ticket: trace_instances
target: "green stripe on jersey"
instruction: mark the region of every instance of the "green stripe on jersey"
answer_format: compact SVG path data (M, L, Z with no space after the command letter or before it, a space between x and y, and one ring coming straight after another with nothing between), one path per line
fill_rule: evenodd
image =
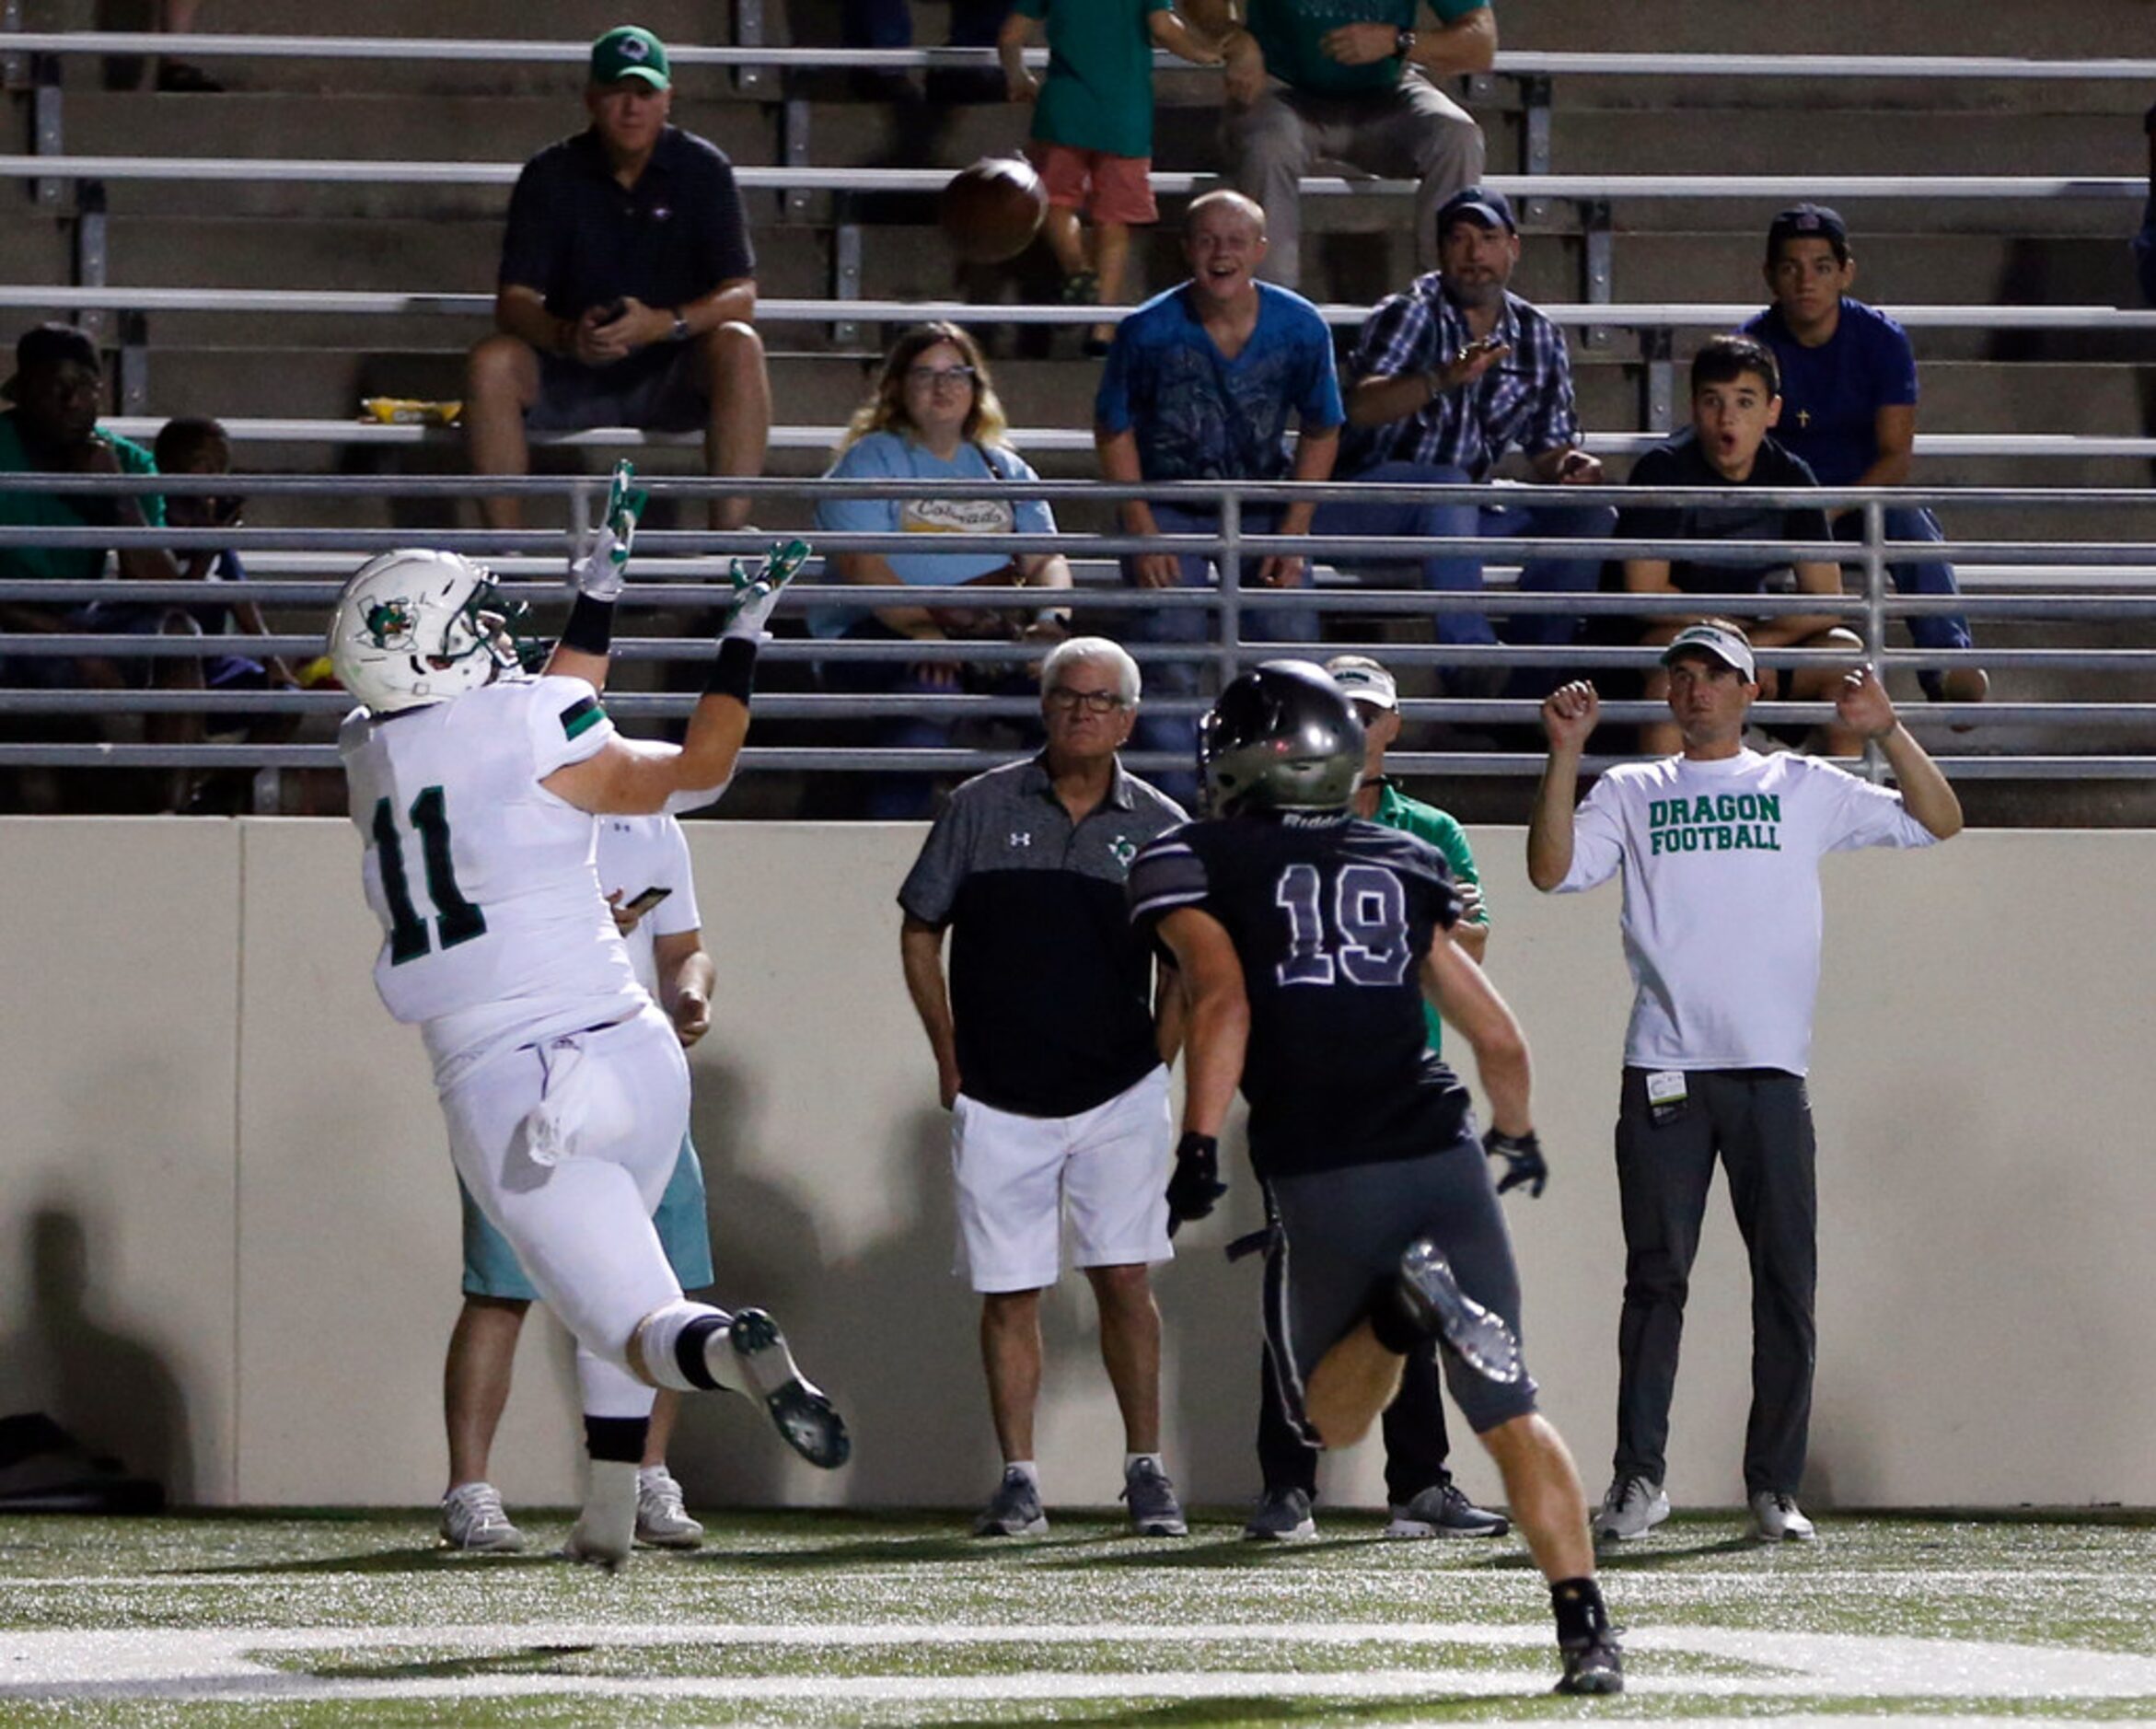
M605 718L604 711L596 697L587 696L580 699L562 713L560 718L566 738L574 739Z

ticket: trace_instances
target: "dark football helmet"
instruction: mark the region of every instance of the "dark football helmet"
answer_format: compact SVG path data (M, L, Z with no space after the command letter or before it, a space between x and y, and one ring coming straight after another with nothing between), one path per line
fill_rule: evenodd
M1318 665L1301 660L1274 660L1239 676L1227 685L1200 726L1199 764L1212 814L1228 815L1258 808L1316 812L1346 808L1358 786L1364 760L1364 730L1345 693Z

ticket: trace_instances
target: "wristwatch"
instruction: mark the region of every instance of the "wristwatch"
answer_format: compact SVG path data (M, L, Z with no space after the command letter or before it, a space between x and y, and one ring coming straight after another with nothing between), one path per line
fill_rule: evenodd
M677 311L674 316L670 335L670 340L678 343L690 340L691 333L690 323L680 312Z
M1405 62L1410 58L1418 40L1418 33L1414 29L1403 27L1397 31L1395 52L1397 57Z

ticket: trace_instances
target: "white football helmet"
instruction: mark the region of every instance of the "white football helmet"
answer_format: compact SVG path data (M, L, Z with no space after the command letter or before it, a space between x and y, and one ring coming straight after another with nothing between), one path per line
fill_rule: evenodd
M516 641L508 626L522 609L502 598L490 572L455 552L401 549L379 555L363 565L347 582L333 612L327 645L334 671L347 690L376 714L390 713L452 698L520 668Z

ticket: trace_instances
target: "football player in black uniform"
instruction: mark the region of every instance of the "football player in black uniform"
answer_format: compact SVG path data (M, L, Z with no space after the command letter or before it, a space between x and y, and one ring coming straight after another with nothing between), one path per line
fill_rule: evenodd
M1314 1445L1338 1448L1359 1441L1396 1394L1407 1353L1438 1348L1455 1400L1502 1470L1511 1509L1551 1588L1567 1694L1621 1691L1621 1655L1597 1586L1584 1491L1562 1437L1541 1414L1519 1347L1519 1285L1497 1193L1524 1182L1538 1195L1547 1175L1532 1129L1528 1047L1510 1008L1446 934L1461 906L1443 855L1420 839L1351 817L1350 805L1363 761L1362 728L1341 690L1315 664L1276 660L1230 682L1201 727L1200 756L1214 816L1168 831L1139 853L1128 877L1131 911L1175 955L1190 998L1184 1132L1167 1197L1175 1220L1203 1218L1218 1198L1217 1134L1238 1081L1250 1105L1249 1150L1273 1228L1266 1274L1265 1330L1290 1418ZM1495 1122L1478 1142L1466 1087L1425 1045L1423 992L1473 1049ZM1484 1153L1506 1160L1504 1183L1493 1189Z

